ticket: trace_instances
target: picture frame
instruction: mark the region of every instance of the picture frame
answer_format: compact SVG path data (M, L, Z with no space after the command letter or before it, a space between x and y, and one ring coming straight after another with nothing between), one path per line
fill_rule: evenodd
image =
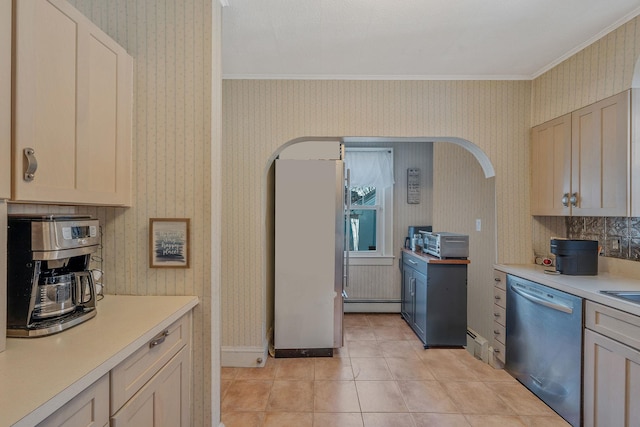
M189 268L190 248L190 218L149 218L149 268Z

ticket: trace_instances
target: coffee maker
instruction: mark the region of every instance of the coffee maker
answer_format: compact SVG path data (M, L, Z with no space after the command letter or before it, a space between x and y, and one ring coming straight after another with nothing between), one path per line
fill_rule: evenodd
M7 336L16 337L35 337L48 335L62 331L96 316L96 294L92 274L88 269L91 255L97 251L100 241L98 220L82 215L8 215L7 311Z

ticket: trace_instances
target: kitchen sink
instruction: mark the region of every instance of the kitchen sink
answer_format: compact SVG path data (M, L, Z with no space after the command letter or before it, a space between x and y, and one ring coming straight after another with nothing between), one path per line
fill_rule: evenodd
M618 298L628 301L633 303L640 304L640 291L600 291L600 293Z

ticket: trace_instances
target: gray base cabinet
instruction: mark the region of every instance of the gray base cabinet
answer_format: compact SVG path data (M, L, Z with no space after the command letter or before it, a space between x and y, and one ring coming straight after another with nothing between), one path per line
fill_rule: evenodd
M402 297L401 312L402 316L423 343L425 348L434 347L456 347L466 345L467 315L467 260L442 260L424 255L413 254L403 250L402 255Z

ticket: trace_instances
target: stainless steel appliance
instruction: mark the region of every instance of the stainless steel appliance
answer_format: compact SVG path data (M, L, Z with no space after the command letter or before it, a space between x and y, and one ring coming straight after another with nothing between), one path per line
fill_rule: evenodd
M22 337L34 337L52 334L74 326L95 316L96 312L96 295L92 275L88 268L91 254L95 252L99 244L99 221L88 216L72 215L8 215L7 322L7 336Z
M518 277L507 275L506 342L505 369L573 426L579 426L581 422L583 300L580 298Z
M468 258L469 254L469 235L458 234L449 232L428 232L420 231L423 236L424 246L423 251L438 258Z
M562 274L571 275L598 275L598 240L560 239L550 239L550 252L556 255L556 270Z
M277 159L275 166L275 260L274 347L275 357L332 356L334 348L342 347L343 294L345 277L345 199L344 162L340 160L311 160Z

